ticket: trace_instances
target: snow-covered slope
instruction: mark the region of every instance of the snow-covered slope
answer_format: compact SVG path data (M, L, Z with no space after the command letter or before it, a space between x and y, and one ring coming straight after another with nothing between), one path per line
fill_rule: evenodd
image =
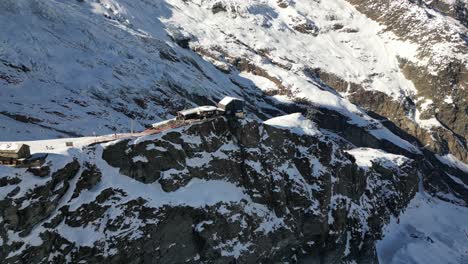
M354 0L309 1L271 0L243 1L239 0L2 0L0 7L0 141L28 141L34 152L48 152L54 180L40 179L25 171L0 167L1 198L14 195L16 209L23 210L21 197L29 195L26 190L44 185L52 188L49 202L56 203L57 209L46 208L38 215L61 216L57 208L63 205L88 206L113 184L131 195L121 198L118 190L113 195L128 202L146 199L151 208L188 206L194 210L219 202L239 204L248 218L257 216L256 193L245 194L252 187L220 182L218 178L210 178L210 182L195 181L174 193L169 192L185 184L207 166L222 160L230 164L225 152L251 151L252 156L267 155L273 146L258 149L253 141L268 141L267 136L253 140L247 149L233 148L231 140L218 135L227 144L223 150L213 151L213 146L185 136L180 140L196 147L197 156L181 162L187 165L184 170L166 148L184 157L175 146L159 146L157 142L170 140L181 131L137 139L129 144L137 148L153 140L153 145L139 153L123 152L116 156L116 161L99 159L105 146L80 150L96 138L79 136L104 135L140 130L153 123L173 118L176 111L196 105L214 104L226 95L245 98L250 122L268 120L258 126L276 131L272 137L285 133L294 138L311 137L337 143L343 156L353 164L353 169L368 176L367 186L347 170L330 176L332 197L324 196L324 204L338 211L345 207L359 215L359 224L364 225L373 209L363 201L351 200L353 188L393 186L407 199L413 191L414 183L401 185L401 181L419 179L430 194L459 205L468 204L467 147L468 124L467 57L466 1ZM296 192L299 184L308 200L317 186L304 185L303 177L316 177L324 166L336 166L334 158L324 161L312 160L311 173L295 170L303 161L292 165L261 163L253 157L247 164L252 173L268 164L268 170L291 176L291 184L280 188ZM30 241L33 246L46 231L55 231L61 237L85 246L121 235L88 229L73 230L73 220L67 224L35 230ZM379 249L380 261L412 260L413 250L391 248L395 234L404 229L392 223ZM102 171L102 183L80 182L76 177L68 181L53 172L72 162L77 157L81 166L79 172L95 180L95 168ZM246 240L241 243L226 240L211 247L236 259L242 255L256 254L250 250L260 241ZM355 255L356 229L346 226L352 234L340 233L343 256ZM459 208L437 200L432 204L421 198L415 198L408 213L417 214L415 203L430 209L444 207L451 214ZM111 223L119 210L131 211L131 204L117 204L98 223ZM84 191L78 200L70 192L75 185L97 184L96 193ZM0 231L1 241L25 242L19 230L7 234ZM159 175L164 190L153 185L136 183L125 176L145 181ZM214 188L218 196L226 195L226 201L203 192L202 183ZM153 163L173 166L160 175L154 173ZM144 151L157 152L161 159L154 160L143 155ZM293 160L308 147L300 143L296 154L288 153ZM344 231L340 221L319 220ZM349 185L340 186L340 173L348 174ZM135 222L129 235L137 235L135 230L148 223ZM269 216L278 213L282 205L262 212ZM196 228L201 232L212 223L205 219ZM447 249L453 241L436 238ZM408 248L422 247L422 243L409 241ZM277 219L261 225L272 227L281 222ZM64 147L64 141L74 141L75 148ZM408 224L415 227L424 219L418 218ZM203 201L190 199L195 191ZM9 212L10 221L15 222L16 212ZM13 177L16 173L25 179L20 182ZM346 198L338 195L344 189L348 192ZM81 213L72 212L70 218L79 217ZM115 225L124 226L130 217ZM45 220L31 217L31 223ZM462 248L457 248L455 255L461 256ZM397 200L403 208L408 201ZM114 253L104 244L106 254ZM369 203L381 205L382 199ZM57 147L44 150L44 145ZM34 141L66 137L58 140ZM46 219L54 224L58 219ZM121 169L110 168L110 163ZM287 201L297 201L295 196Z
M176 111L195 104L212 104L227 94L248 99L251 112L262 118L283 114L274 104L300 102L337 111L363 128L379 125L354 104L361 105L386 117L440 155L452 154L462 161L468 160L464 123L465 99L463 94L465 75L444 77L453 79L458 88L453 91L421 88L421 81L408 76L409 65L421 68L434 67L457 61L459 65L466 64L466 50L463 45L464 26L433 12L429 25L424 24L424 8L402 0L393 2L391 10L413 10L416 15L406 18L417 24L412 30L413 34L402 35L384 21L373 21L362 8L363 3L342 0L301 2L264 0L260 1L134 1L120 0L92 1L8 1L1 2L2 40L0 50L1 119L5 121L0 124L2 140L37 139L62 135L86 135L128 131L134 119L136 129L172 117ZM387 102L367 102L366 91L381 93ZM418 34L430 36L427 41L417 38ZM452 118L447 113L450 107L456 109ZM446 107L437 113L436 107L442 104ZM408 67L402 68L402 60Z
M5 72L3 81L2 112L4 116L32 124L31 129L23 130L11 123L3 128L20 133L2 134L5 139L34 139L43 135L34 131L52 130L52 134L100 134L128 130L132 119L137 119L137 130L144 124L171 117L175 110L182 108L191 102L213 102L226 94L236 95L248 98L260 112L263 107L274 108L251 96L262 94L250 80L236 70L226 75L191 51L183 49L170 40L165 31L177 40L185 36L196 35L201 43L226 45L234 58L248 56L254 61L263 61L248 45L260 50L268 47L251 43L240 45L244 40L220 40L219 37L229 38L223 31L235 30L240 35L238 27L248 22L257 28L252 34L265 40L264 45L290 38L292 34L298 35L296 44L278 43L272 51L274 57L282 58L289 54L289 61L299 60L296 69L286 70L268 62L272 69L265 68L271 78L280 80L279 84L294 92L289 98L276 98L282 101L298 98L305 98L316 105L337 111L359 126L373 128L376 137L389 139L399 145L409 149L413 147L394 136L360 109L336 93L323 89L309 80L300 70L305 63L320 55L311 49L329 46L327 33L317 39L323 39L323 44L312 45L312 35L282 30L264 31L256 18L236 19L237 27L228 23L225 29L203 24L216 22L221 26L222 15L210 15L210 11L181 1L172 3L160 2L155 3L118 1L65 3L26 1L5 2L2 17L6 29L1 33L5 35L2 68ZM368 65L359 59L353 59L341 72L362 68L356 76L360 78L374 66ZM407 90L396 87L408 87L398 82L403 81L400 73L396 72L388 84L391 93L405 94ZM336 58L325 64L337 69L344 63ZM221 36L209 35L210 39L200 33L214 32ZM377 47L371 47L372 56L378 56ZM293 53L290 47L298 46L297 52ZM155 17L150 17L146 10L151 10ZM301 58L306 54L317 54L311 57ZM344 6L345 10L351 10L348 4ZM285 21L292 17L285 15ZM198 20L190 19L194 15ZM286 24L278 20L279 25ZM339 46L337 51L345 47Z
M433 198L422 193L418 193L411 202L408 207L399 218L392 218L390 224L385 228L384 239L376 244L380 262L384 264L389 263L451 263L455 264L468 262L468 221L468 208L462 207Z
M241 91L223 74L191 52L182 49L169 40L164 25L158 20L172 13L165 2L146 3L130 1L121 6L117 1L22 1L1 1L0 6L0 22L2 26L0 48L0 83L1 87L0 108L4 122L0 124L3 132L0 139L7 140L44 138L49 133L51 137L60 134L73 134L90 135L94 132L100 134L115 131L129 131L131 118L137 120L135 129L142 129L142 125L171 117L175 110L184 108L199 97L208 101L211 97L220 98L225 94L242 96ZM15 123L7 118L20 120Z
M333 1L298 1L283 7L276 1L188 1L176 1L169 1L181 10L168 19L166 23L180 25L198 38L194 45L200 46L209 51L213 50L223 52L225 56L248 58L254 63L281 81L282 85L313 101L323 102L314 96L316 84L308 83L310 77L303 72L305 68L318 68L337 75L349 82L363 83L366 88L382 91L397 98L415 93L412 83L405 79L398 66L397 56L414 57L418 46L395 40L392 35L382 33L383 27L355 10L352 5L343 0ZM228 11L214 13L211 9L223 2ZM286 69L278 67L284 65Z

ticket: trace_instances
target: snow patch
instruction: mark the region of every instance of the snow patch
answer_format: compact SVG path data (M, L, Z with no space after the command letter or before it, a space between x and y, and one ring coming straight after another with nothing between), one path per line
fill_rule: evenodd
M141 162L142 163L148 163L148 161L147 157L140 155L136 156L132 158L133 163Z
M264 124L284 129L288 129L292 132L301 135L316 135L321 134L316 125L313 121L307 119L300 113L293 114L282 116L270 119L264 122Z
M444 102L448 104L453 104L454 101L453 100L452 96L449 95L444 98Z
M457 168L467 173L468 173L468 165L461 161L451 154L447 154L442 156L436 154L436 156L438 159L438 160L447 165L452 167Z
M366 168L372 167L373 163L378 163L382 166L389 168L393 167L397 167L402 165L410 159L406 157L401 155L391 154L379 149L365 148L354 148L356 149L347 150L346 152L352 155L356 160L356 164L361 167Z

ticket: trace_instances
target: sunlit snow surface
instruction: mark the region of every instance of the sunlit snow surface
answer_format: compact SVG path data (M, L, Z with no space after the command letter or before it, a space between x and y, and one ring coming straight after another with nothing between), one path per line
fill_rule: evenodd
M265 124L285 129L290 129L294 133L298 134L315 135L320 133L315 123L310 120L306 119L304 116L299 113L295 113L290 115L282 116L270 119L264 122Z
M143 125L161 121L172 117L169 107L177 105L182 98L174 90L174 85L192 95L223 97L228 94L237 96L240 92L228 78L194 53L183 49L170 41L159 18L171 14L163 0L150 2L110 0L101 1L2 0L0 4L0 119L0 140L34 140L55 138L59 136L71 136L63 131L81 135L103 134L130 131L130 120L135 118L134 129L142 131ZM23 123L2 115L4 113L32 118L34 122ZM160 57L160 51L173 54L174 62ZM145 110L134 103L135 97L146 101ZM22 66L26 68L26 72L13 68ZM167 100L164 107L160 100Z
M459 206L430 197L422 193L418 193L407 208L400 217L399 225L396 218L392 218L390 223L385 227L385 237L377 243L377 249L379 260L382 264L399 263L411 264L446 263L451 263L455 264L468 263L468 208Z
M447 154L442 156L440 155L436 155L436 156L439 160L440 161L452 167L457 168L467 173L468 175L468 165L459 160L454 156L450 154Z

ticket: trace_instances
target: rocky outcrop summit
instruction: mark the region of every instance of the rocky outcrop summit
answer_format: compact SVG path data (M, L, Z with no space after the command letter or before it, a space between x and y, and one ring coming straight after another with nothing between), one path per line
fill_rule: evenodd
M264 124L253 121L238 121L219 118L152 136L97 145L87 148L72 160L56 157L48 164L52 169L48 176L36 176L21 169L6 169L1 175L0 220L1 251L6 263L25 261L36 263L44 262L85 261L89 263L153 262L162 263L266 263L286 261L335 263L355 260L361 263L377 263L374 240L381 238L383 226L391 215L398 215L418 191L418 161L404 156L368 148L359 148L332 134L323 133L314 122L296 114L270 120Z

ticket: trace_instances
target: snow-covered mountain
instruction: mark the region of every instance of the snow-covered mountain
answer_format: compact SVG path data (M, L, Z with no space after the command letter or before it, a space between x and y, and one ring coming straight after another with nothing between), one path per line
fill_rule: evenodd
M159 226L151 219L162 215L146 215L138 221L131 215L134 202L142 215L149 208L171 210L172 218L185 213L180 207L193 209L190 217L207 221L198 223L201 235L210 220L217 226L207 234L215 236L221 222L235 215L221 214L209 220L207 217L222 209L219 203L233 203L234 211L253 219L246 224L256 228L270 226L270 232L256 238L255 231L235 227L236 232L246 232L235 238L220 237L209 244L195 243L190 262L237 260L241 262L266 261L269 259L306 261L312 251L324 255L331 262L377 259L384 263L419 261L414 254L415 247L439 257L441 263L464 259L464 246L453 248L450 245L465 242L460 234L468 227L457 221L452 240L442 237L448 219L431 236L426 225L423 231L412 232L424 218L408 219L418 213L418 205L438 223L435 208L445 208L450 215L465 216L468 201L468 64L467 0L411 1L410 0L329 0L329 1L257 0L0 0L0 141L29 141L128 132L132 128L142 130L153 123L173 118L176 111L196 105L214 104L226 95L246 99L249 123L284 128L293 132L288 137L318 137L317 141L333 142L333 153L320 154L320 151L302 141L296 145L298 153L275 152L277 145L265 141L270 133L255 139L268 147L242 149L246 143L226 138L223 131L211 131L223 144L202 144L194 150L185 146L200 143L183 129L180 140L169 132L167 138L146 138L90 148L84 146L58 151L38 147L35 152L52 152L46 178L40 179L25 170L0 168L0 203L8 213L0 214L0 221L9 225L0 230L0 251L13 263L26 256L51 252L40 256L50 260L123 262L121 253L126 250L119 244L136 239L131 249L148 252L140 247L165 246L166 262L179 262L169 253L172 243L170 239L159 245L153 239L141 239L141 234L171 237L174 234L144 229L147 225ZM268 197L268 189L258 192L244 177L256 177L252 170L231 177L222 166L229 166L230 159L243 160L264 178L274 171L284 178L281 187L288 194L258 203L257 197ZM305 241L304 232L287 221L305 221L303 215L284 212L306 204L319 207L322 239ZM185 155L178 152L178 147L154 146L161 157L150 161L151 164L167 163L168 168L141 165L150 157L140 148L164 140L180 146ZM348 162L365 175L366 192L346 190L363 182L347 182L348 187L341 189L339 182L357 175L347 171ZM328 155L332 160L322 160L301 172L300 160L294 166L281 167L285 161L302 157ZM434 243L416 242L407 236L398 248L394 241L399 231L419 234L417 239L429 237ZM185 202L201 191L197 189L206 179L215 191L202 194L202 201ZM40 242L46 234L70 244L66 249L55 250L59 246ZM99 229L124 214L111 234ZM394 198L401 197L397 204L382 207L379 203L390 203L387 183ZM333 182L314 185L307 177L328 178ZM135 146L142 153L117 150L114 146ZM326 213L334 208L342 221L334 222ZM99 215L82 213L88 205L101 212ZM272 242L280 235L292 240L279 245ZM264 157L270 150L276 153L277 163ZM100 195L106 195L106 186L119 185L101 201ZM75 228L86 230L93 239L83 238ZM90 258L89 248L94 245L100 254ZM184 168L174 161L184 157L187 163ZM415 196L414 183L420 182L420 194ZM360 216L347 218L343 212L354 212ZM401 183L403 173L411 179L410 183ZM371 244L387 233L387 241ZM323 166L331 175L321 173L315 170ZM51 144L42 141L29 142L31 145ZM401 226L395 223L396 216L401 214ZM142 182L137 184L125 178L128 176ZM79 180L89 174L92 182ZM152 200L164 199L164 202L152 204ZM81 221L77 217L98 217ZM226 201L216 197L226 193ZM340 247L337 251L328 251L329 247ZM162 219L160 226L171 225ZM252 153L264 158L259 162ZM257 213L265 205L269 210ZM452 248L451 257L448 257L447 248ZM389 180L383 185L377 179ZM124 196L112 202L113 196ZM294 180L302 187L295 189ZM386 231L383 227L391 219Z

